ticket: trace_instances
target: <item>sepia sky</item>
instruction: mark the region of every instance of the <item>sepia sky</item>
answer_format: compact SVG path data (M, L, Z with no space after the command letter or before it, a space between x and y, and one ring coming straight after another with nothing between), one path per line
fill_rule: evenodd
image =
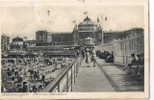
M91 6L82 5L84 6L60 5L54 5L52 6L39 6L33 7L35 6L17 7L0 7L0 13L1 11L0 18L0 25L1 33L5 33L9 35L10 36L26 36L30 39L34 39L35 33L38 30L46 30L50 32L59 32L57 31L64 32L72 32L74 25L73 21L75 20L77 24L81 22L87 15L95 22L96 22L98 16L99 18L102 26L105 31L115 31L126 30L135 27L144 27L144 6L135 5L130 6L126 5L113 6L89 5ZM89 12L86 14L82 14L86 11ZM105 17L107 17L107 19L105 22ZM47 12L50 11L49 13Z

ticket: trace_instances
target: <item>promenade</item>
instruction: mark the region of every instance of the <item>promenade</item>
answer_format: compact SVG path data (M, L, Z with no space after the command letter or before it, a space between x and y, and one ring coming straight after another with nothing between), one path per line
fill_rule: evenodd
M79 66L79 71L78 76L76 80L76 82L73 87L73 92L105 92L124 91L143 91L143 82L137 81L134 77L130 77L132 76L128 74L121 68L119 68L119 67L109 63L105 63L105 61L101 59L97 58L96 57L97 62L96 67L95 66L94 68L92 63L86 64L84 60L82 62L81 66Z
M81 67L80 65L79 70L78 77L77 77L75 85L73 87L73 92L99 92L106 91L106 92L110 91L114 91L114 89L108 80L105 76L104 73L103 74L98 66L94 67L93 68L92 64L86 64L83 60ZM89 66L90 65L92 66Z

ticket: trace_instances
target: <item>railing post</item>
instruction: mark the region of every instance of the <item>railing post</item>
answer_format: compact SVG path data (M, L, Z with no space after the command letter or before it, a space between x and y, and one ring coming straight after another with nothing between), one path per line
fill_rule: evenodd
M59 81L57 88L58 92L60 92L60 83Z
M67 76L66 85L66 89L67 93L69 90L69 88L68 84L69 80L68 77L69 79L68 74L67 72Z
M79 64L78 63L77 61L76 67L76 71L75 74L76 72L76 77L77 77Z
M72 73L73 75L72 70L72 69L74 65L73 63L71 70L71 92L72 90L72 78L73 80Z
M65 67L67 68L61 73L63 74L59 76L45 88L42 90L40 91L50 91L50 92L54 91L59 92L65 91L69 92L67 91L72 91L73 87L73 85L75 82L76 76L77 78L78 69L79 68L77 68L79 63L79 59L77 59L77 60L73 62L74 63L70 65L72 66Z
M74 77L74 84L75 82L76 76L75 78L76 74L75 72L76 68L76 62L74 65L74 75L73 73Z

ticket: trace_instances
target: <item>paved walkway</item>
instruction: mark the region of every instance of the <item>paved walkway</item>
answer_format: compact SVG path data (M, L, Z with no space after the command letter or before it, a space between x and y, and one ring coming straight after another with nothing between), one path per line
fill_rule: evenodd
M79 70L78 77L77 77L75 85L73 87L73 92L101 92L114 91L113 87L112 86L108 80L105 76L104 73L103 74L98 66L94 67L93 68L92 64L88 64L88 65L83 62L82 64L83 65L79 67ZM92 66L89 66L90 65Z

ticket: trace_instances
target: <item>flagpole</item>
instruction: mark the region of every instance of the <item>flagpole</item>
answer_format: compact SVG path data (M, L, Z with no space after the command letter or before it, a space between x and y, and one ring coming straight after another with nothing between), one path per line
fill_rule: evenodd
M84 11L83 14L83 15L88 16L88 11Z

